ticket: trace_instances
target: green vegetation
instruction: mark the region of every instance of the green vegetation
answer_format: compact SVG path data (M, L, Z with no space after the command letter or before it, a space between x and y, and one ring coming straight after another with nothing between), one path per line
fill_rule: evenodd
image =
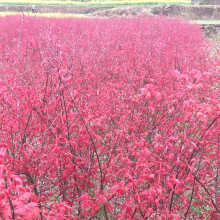
M202 25L205 25L208 24L206 25L211 24L216 25L220 25L220 20L195 20L191 21Z
M2 0L0 4L2 5L9 4L14 4L21 5L25 4L26 5L30 4L41 5L74 5L78 6L91 5L146 5L165 4L190 4L191 2L191 0L95 0L89 1L91 0L86 1L82 0L75 1L67 0L22 0Z

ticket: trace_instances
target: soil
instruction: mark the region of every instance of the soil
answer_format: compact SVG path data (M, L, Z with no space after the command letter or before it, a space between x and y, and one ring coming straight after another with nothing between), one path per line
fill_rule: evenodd
M141 7L121 7L117 8L113 8L105 10L101 10L96 12L92 14L92 16L101 17L124 17L141 16L141 15L148 16L153 16L153 14L149 8Z
M218 0L192 0L192 4L207 5L220 5L220 1Z
M215 39L220 38L220 25L215 25L210 24L206 25L202 25L202 29L204 30L205 34L205 36L209 38L213 38Z
M192 6L177 5L155 6L142 6L138 7L120 6L116 7L112 6L71 6L65 5L61 6L55 5L48 6L50 5L41 6L43 5L38 5L34 7L36 8L36 12L45 13L55 12L58 13L67 13L82 14L91 15L98 16L96 15L109 17L110 16L120 16L124 15L129 16L134 16L142 14L157 15L162 14L165 16L177 16L181 17L185 19L194 20L220 20L220 5L211 6L211 5L206 6L190 5ZM0 11L31 11L31 6L21 6L17 5L17 6L13 5L3 6L0 5Z
M193 6L173 5L169 5L165 6L153 7L151 12L154 14L162 14L165 16L177 16L181 17L185 19L192 20L220 20L220 5L218 6Z
M74 6L62 5L64 6L56 5L36 5L35 7L35 11L41 13L64 13L83 14L91 14L97 11L103 10L107 10L115 7L110 6ZM10 11L19 12L26 11L31 13L32 7L31 5L0 5L0 12Z

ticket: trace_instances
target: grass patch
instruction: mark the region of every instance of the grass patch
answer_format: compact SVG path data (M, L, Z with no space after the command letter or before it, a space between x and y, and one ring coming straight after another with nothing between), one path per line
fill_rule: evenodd
M78 6L93 5L146 5L165 4L190 4L191 2L191 0L99 0L101 1L96 0L84 2L76 1L72 1L68 0L64 1L58 0L2 0L0 4L3 5L7 4L14 5L33 5L31 4L40 5L74 5Z
M29 16L43 17L54 18L58 17L63 18L73 17L74 18L80 18L87 17L83 14L76 14L64 13L66 14L62 13L32 13L24 12L24 15ZM0 17L10 16L15 15L20 15L23 13L19 12L0 12Z
M200 25L205 25L208 24L206 25L211 24L216 25L220 25L220 20L192 20L193 23L202 24Z

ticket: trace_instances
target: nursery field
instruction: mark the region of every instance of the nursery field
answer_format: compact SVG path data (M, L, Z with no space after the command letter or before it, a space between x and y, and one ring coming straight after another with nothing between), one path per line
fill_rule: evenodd
M17 12L0 12L0 17L2 17L14 15L20 15L24 14L24 15L32 17L40 17L57 18L72 18L70 17L77 18L88 18L88 15L82 14L64 13L39 13L23 12L25 13ZM197 24L204 25L220 25L220 20L191 20L190 22Z
M190 4L191 2L191 0L95 0L89 1L91 0L85 1L78 1L64 0L66 1L60 0L1 0L1 2L0 4L27 4L46 5L84 5L82 6L89 5L143 5L166 4Z
M206 40L200 26L183 20L161 17L152 17L97 19L31 17L25 15L0 16L0 215L2 219L62 219L85 220L98 219L103 220L118 219L165 219L220 219L220 84L220 69L219 50L212 51L212 43Z
M17 15L21 15L24 14L25 16L34 17L39 17L56 18L70 18L68 17L81 18L86 17L86 15L82 14L65 13L39 13L23 12L25 13L17 12L0 12L0 17L10 16L15 15L13 16Z

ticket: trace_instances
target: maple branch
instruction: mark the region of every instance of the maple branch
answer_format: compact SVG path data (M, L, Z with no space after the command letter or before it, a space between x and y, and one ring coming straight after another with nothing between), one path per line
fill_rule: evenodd
M171 200L170 204L169 211L171 214L173 202L175 193L176 185L175 183L174 186L173 188L174 188L172 193ZM179 175L179 165L178 163L177 173L175 178L177 179Z
M39 198L39 195L35 181L32 176L28 173L25 173L25 174L31 182L32 183L34 187L33 186L33 190L36 196ZM40 213L41 219L43 219L43 213L42 212ZM39 203L39 208L42 209L41 203Z
M66 105L66 103L63 91L62 90L61 96L62 94L63 99L65 114L66 118L67 132L68 133L67 136L69 142L70 140L70 135L69 122L67 110Z
M169 213L173 212L172 211L173 200L174 198L175 192L176 184L174 184L172 193L171 198L170 206L169 207Z
M66 90L68 91L73 104L75 109L77 110L77 112L79 115L83 124L85 127L88 134L93 147L97 158L99 167L100 175L100 189L103 190L104 188L103 184L104 180L103 179L103 175L102 168L100 160L97 149L90 132L87 125L86 124L82 115L79 111L77 106L76 106L74 101L68 89ZM104 208L105 218L108 220L107 211L105 205L102 207Z
M11 131L10 130L11 135L11 139L13 150L12 148L13 152L12 153L13 157L12 170L13 171L14 171L15 161L15 148L13 134L12 127L12 125L10 129Z
M103 182L104 182L107 172L107 170L109 166L112 159L112 157L115 151L117 144L117 142L119 138L119 136L118 136L115 144L111 153L110 158L107 165L106 170L103 176Z
M102 206L97 210L93 216L88 219L91 220L92 220L102 208L105 208L103 207L117 195L114 195L108 199L103 206Z
M84 120L84 119L76 106L74 106L76 109L78 113L79 114L84 126L85 126L86 130L88 134L92 144L95 151L95 155L96 154L99 166L100 173L101 177L101 190L103 190L103 185L102 181L103 181L102 175L103 177L101 163L99 157L97 149L92 137L87 125L86 124Z
M197 143L197 148L200 144L201 139L202 140L206 133L217 120L220 116L219 114L217 117L213 119L213 120L206 129L206 130L202 132L202 135ZM199 148L198 150L194 149L192 153L188 162L189 165L193 157L197 150L198 152Z
M213 119L213 120L209 125L205 131L203 131L203 133L200 139L200 141L201 141L206 133L217 120L220 116L219 114L217 117Z
M133 219L137 211L137 207L136 207L133 214L132 214L131 218Z
M11 211L12 217L13 220L15 220L15 216L13 203L12 202L10 198L8 197L10 196L7 196L9 203ZM5 177L5 187L7 191L8 187L8 181L7 183L8 179L9 178Z
M147 220L148 218L149 217L145 217L144 212L143 214L142 210L140 210L141 216L142 216L144 220Z
M75 105L75 104L74 102L74 107L75 107L78 113L79 114L82 121L85 127L90 138L92 144L95 151L95 155L96 154L99 166L100 174L100 179L101 183L100 188L102 190L104 189L103 182L103 176L101 164L99 156L94 142L90 132L87 125L86 124L83 117L82 116L78 109ZM105 214L106 219L108 220L108 218L106 208L107 207L103 206Z
M43 118L37 110L35 107L34 110L45 124L50 132L55 139L55 136L50 128L50 125L49 127Z
M104 206L103 209L104 207L104 212L106 220L108 220L108 217L107 212L105 204Z
M212 197L208 190L204 185L204 184L201 183L201 182L196 175L196 174L193 173L194 176L197 181L202 187L206 192L211 199L211 201L214 207L219 214L220 212L220 211L213 200L214 199L210 197Z
M70 97L74 106L74 107L79 115L83 124L85 127L88 134L93 147L98 161L99 169L101 177L100 176L101 180L101 190L103 190L103 176L101 164L97 149L92 137L87 125L86 124L84 119L82 115L79 111L78 107L76 106L74 101L69 91L70 90L68 90Z
M26 143L27 131L27 129L29 125L31 118L33 109L32 111L31 109L29 116L28 115L28 120L26 124L24 132L24 136L22 140L22 144Z
M13 220L15 220L15 216L13 203L12 202L10 198L8 196L8 199L10 206L12 217Z
M193 173L193 174L198 183L199 183L209 196L210 196L211 200L212 203L217 212L220 213L219 209L218 208L215 203L211 197L211 195L207 189L200 181L194 172ZM180 159L184 164L188 165L188 163L187 163L183 160L180 158ZM172 150L168 147L169 150L176 156L177 156ZM216 117L216 119L215 122L217 119ZM211 127L210 125L209 128Z
M190 199L188 207L186 212L184 218L186 220L188 213L190 209L193 197L195 186L196 180L195 182L196 178L194 178L193 186Z

